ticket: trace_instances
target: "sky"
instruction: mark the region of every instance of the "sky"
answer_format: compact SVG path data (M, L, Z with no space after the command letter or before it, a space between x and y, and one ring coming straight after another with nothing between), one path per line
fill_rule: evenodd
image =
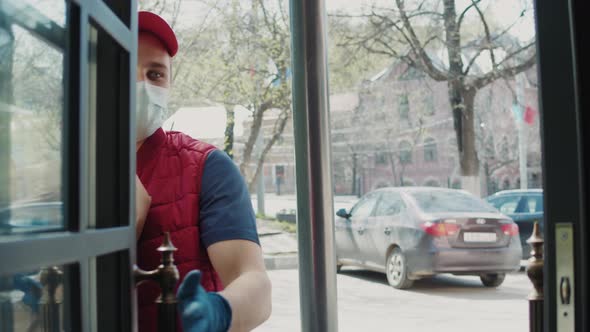
M192 108L188 107L180 109L169 118L165 122L163 126L165 130L173 130L182 132L196 138L204 139L219 138L224 136L226 121L224 106L210 107ZM244 130L243 123L248 117L250 113L248 110L242 107L236 107L235 112L235 120L234 135L239 137L243 135Z

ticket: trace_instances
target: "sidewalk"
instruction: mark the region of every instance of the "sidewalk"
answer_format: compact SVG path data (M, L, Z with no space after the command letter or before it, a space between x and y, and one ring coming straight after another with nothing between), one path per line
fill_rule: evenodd
M265 263L267 270L292 269L296 269L298 264L297 245L297 239L295 234L291 234L271 225L271 221L261 219L257 219L257 227Z
M260 240L267 270L296 269L298 265L297 246L297 238L295 234L289 233L273 225L271 221L261 219L257 219L257 226ZM276 214L282 211L290 212L297 210L296 200L296 196L291 194L279 196L273 193L265 193L264 200L264 214L274 218ZM334 212L338 209L343 208L350 209L358 199L356 196L334 196ZM254 193L251 197L252 204L255 210L257 209L257 197Z
M281 195L279 196L273 193L264 193L264 211L265 215L273 217L282 210L288 211L297 210L296 196L292 194ZM339 208L344 208L350 210L354 204L359 199L355 196L349 196L339 195L333 197L334 209L334 214ZM255 211L258 213L257 208L258 208L257 201L257 194L252 194L251 199L252 205Z

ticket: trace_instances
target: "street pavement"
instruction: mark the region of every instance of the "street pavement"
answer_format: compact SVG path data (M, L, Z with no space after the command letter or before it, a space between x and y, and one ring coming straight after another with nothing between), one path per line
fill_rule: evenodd
M295 234L285 232L273 225L271 221L262 219L257 219L257 227L267 270L284 269L292 269L297 268L298 261L297 254L297 238ZM278 195L266 193L265 196L265 215L274 218L277 213L284 211L291 212L296 210L296 195ZM346 208L348 211L358 199L356 196L334 196L334 211L341 208ZM257 210L257 202L256 195L253 195L251 199L254 209Z
M298 264L297 247L297 239L295 234L285 232L278 228L272 226L272 222L267 220L259 219L257 221L257 228L260 242L263 253L265 264L267 270L286 269L296 269Z
M438 276L431 279L417 281L412 289L401 291L389 286L383 274L355 269L345 270L337 276L339 332L362 332L385 331L408 332L517 332L528 331L528 305L526 298L532 286L523 272L510 274L498 289L484 288L477 277ZM273 286L273 310L270 319L254 331L257 332L288 331L301 332L299 303L298 270L273 270L268 272Z
M462 277L447 275L438 276L430 279L417 281L412 289L403 291L397 290L388 285L384 274L350 268L345 268L342 273L337 275L339 332L360 331L364 332L383 331L410 332L520 332L528 330L528 304L526 300L531 286L524 272L510 274L499 288L493 289L483 287L478 277ZM284 232L267 220L258 219L257 226L266 266L273 286L273 311L269 320L254 331L258 332L285 331L301 332L300 322L298 276L297 238L295 234ZM284 210L295 209L295 197L270 197L266 196L266 216ZM335 198L335 210L340 207L351 208L354 198L348 201ZM256 202L253 198L253 206L256 207Z

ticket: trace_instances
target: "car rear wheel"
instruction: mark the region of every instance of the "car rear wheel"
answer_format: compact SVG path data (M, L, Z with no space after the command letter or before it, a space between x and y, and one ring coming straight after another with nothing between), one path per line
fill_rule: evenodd
M386 272L388 283L393 287L399 289L406 289L410 288L413 284L413 280L409 279L406 259L403 253L400 248L395 248L389 255L386 262Z
M344 264L337 264L336 269L337 267L336 272L339 273L340 273L342 269L343 265Z
M495 273L491 274L484 274L480 275L480 278L484 286L489 287L497 287L501 285L505 279L505 273Z

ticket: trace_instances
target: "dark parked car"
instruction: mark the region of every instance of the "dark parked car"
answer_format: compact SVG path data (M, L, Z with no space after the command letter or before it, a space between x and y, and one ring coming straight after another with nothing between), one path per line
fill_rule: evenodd
M357 202L349 213L344 208L337 212L338 218L335 224L336 247L338 270L344 265L355 265L386 273L388 282L395 288L403 289L411 287L414 280L441 273L450 273L458 275L478 275L485 286L496 287L502 283L507 272L515 271L520 267L521 247L517 225L508 217L502 214L483 200L461 190L426 187L405 187L401 188L384 188L368 193Z
M522 190L507 190L498 192L486 198L489 203L498 209L501 213L505 214L514 220L519 227L522 249L523 247L523 258L530 258L531 247L525 242L531 236L534 223L538 221L542 230L543 226L544 209L543 200L543 189L524 189Z
M40 232L56 230L63 228L63 206L62 202L42 202L38 203L33 203L15 204L0 210L0 234L9 234L35 232Z

